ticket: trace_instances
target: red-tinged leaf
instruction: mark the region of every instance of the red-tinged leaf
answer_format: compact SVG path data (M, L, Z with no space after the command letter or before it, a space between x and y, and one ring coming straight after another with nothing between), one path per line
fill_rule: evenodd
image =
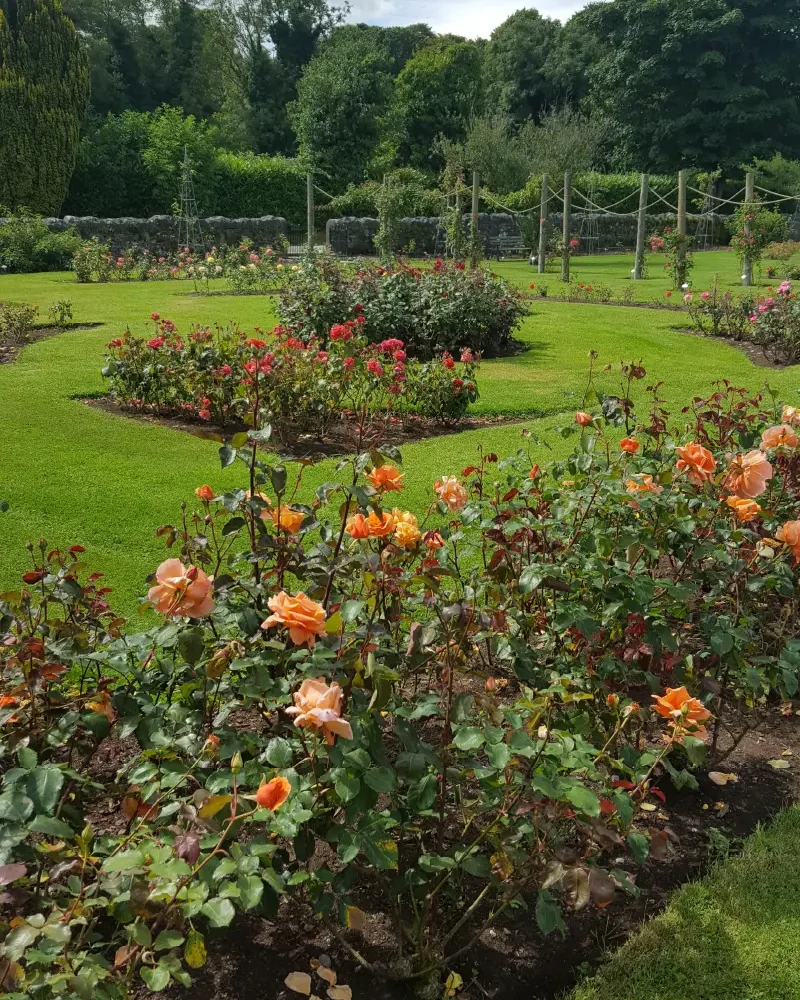
M465 478L474 473L478 471L475 467L469 466L462 471L462 478Z
M26 584L35 584L41 581L44 575L43 571L30 571L32 572L25 573L22 578Z
M650 789L650 793L657 798L663 803L666 803L666 797L664 793L661 789L654 787Z
M27 866L22 863L14 863L0 866L0 885L4 886L10 884L26 875L27 871Z
M600 805L601 813L605 815L610 815L615 811L616 807L613 801L606 798L600 799Z
M515 488L511 488L502 498L502 502L507 502L515 498L519 494L519 490Z
M617 780L612 781L612 787L617 788L628 790L632 790L636 787L630 780Z

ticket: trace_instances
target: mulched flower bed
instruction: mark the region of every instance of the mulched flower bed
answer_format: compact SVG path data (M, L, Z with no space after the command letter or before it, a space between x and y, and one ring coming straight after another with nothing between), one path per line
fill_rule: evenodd
M59 327L52 324L37 326L23 343L0 344L0 365L14 362L22 349L31 344L58 334L78 330L92 329L104 325L96 321L95 323L71 324L65 327Z

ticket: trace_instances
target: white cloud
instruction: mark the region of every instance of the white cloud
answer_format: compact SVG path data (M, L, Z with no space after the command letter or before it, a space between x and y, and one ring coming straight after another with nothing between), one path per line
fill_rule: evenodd
M427 23L438 33L450 32L470 37L489 37L492 31L515 11L531 5L521 4L515 0L494 0L490 3L484 0L381 0L352 0L351 22L363 22L385 26L410 24L421 22ZM535 5L542 15L565 20L585 5L586 0L539 0Z

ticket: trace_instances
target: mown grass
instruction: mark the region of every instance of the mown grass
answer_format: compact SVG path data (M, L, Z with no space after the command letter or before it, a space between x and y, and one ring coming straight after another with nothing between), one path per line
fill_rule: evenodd
M127 613L134 611L146 577L165 554L154 528L178 519L182 500L192 501L195 486L208 482L219 492L243 481L237 466L221 471L215 443L153 423L112 415L85 405L79 399L106 389L100 373L106 342L130 326L142 332L152 310L170 317L184 330L193 322L270 326L275 319L270 297L194 297L183 282L79 285L67 275L45 274L0 278L0 298L36 302L44 316L55 299L71 298L77 322L102 321L105 326L89 330L72 330L26 347L14 364L0 366L0 498L11 501L10 512L0 516L0 589L15 585L28 560L24 542L44 536L54 545L84 544L91 567L104 572L115 591L114 606ZM674 409L709 390L713 380L724 377L755 390L768 380L785 399L795 402L800 380L797 367L775 372L757 368L740 352L721 343L675 331L684 320L674 312L536 301L518 336L527 350L515 356L482 364L478 413L531 417L526 425L553 448L551 452L531 444L532 459L542 461L565 455L573 446L554 430L583 397L590 349L598 351L600 365L641 358L648 369L648 380L663 380L663 394ZM423 441L403 448L407 487L403 502L419 512L430 502L432 481L474 462L479 445L506 456L524 445L517 423ZM306 496L321 482L334 478L335 461L325 461L303 472ZM613 391L619 379L610 373L600 376L602 388ZM645 385L638 383L635 391L640 399Z
M796 1000L800 995L800 858L800 808L794 807L781 814L773 824L750 837L740 857L724 862L705 880L685 886L675 894L665 912L649 922L602 966L598 974L575 991L571 1000Z

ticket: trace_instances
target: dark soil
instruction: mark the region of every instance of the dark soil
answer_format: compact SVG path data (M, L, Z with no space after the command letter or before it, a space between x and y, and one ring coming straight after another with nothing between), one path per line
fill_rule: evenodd
M46 324L38 326L20 343L0 344L0 364L12 363L25 346L61 333L77 330L91 329L104 324L96 322L95 323L69 324L63 328L52 324Z
M682 328L678 331L707 339L712 339L732 347L745 354L751 362L757 366L774 370L781 370L791 365L779 363L769 357L760 346L747 342L724 336L715 337L693 328Z
M509 424L524 423L532 418L473 417L463 419L454 424L445 424L428 418L411 417L404 422L396 421L381 424L361 446L364 451L371 445L401 445L425 439ZM357 427L354 423L342 420L332 424L323 440L309 434L286 432L282 441L274 436L269 446L288 459L315 459L352 454L358 443ZM94 397L81 400L87 405L121 416L156 424L192 434L205 439L219 441L247 428L244 424L222 427L169 415L133 410L108 397Z
M617 947L645 921L663 909L672 891L701 876L729 844L735 852L738 841L787 805L800 799L800 711L784 717L775 709L761 729L750 733L716 769L739 776L737 782L719 787L703 772L698 773L699 790L676 791L662 781L667 803L643 817L642 824L669 832L669 851L663 860L650 859L638 868L628 857L618 859L618 866L627 870L642 892L637 900L621 894L608 909L589 908L566 918L567 933L562 939L557 932L545 939L538 930L531 910L521 909L485 932L469 954L452 964L465 980L459 1000L555 1000L601 962L608 949ZM354 1000L413 1000L414 991L409 983L387 982L363 969L344 946L311 912L283 902L275 919L239 916L228 930L206 933L210 959L204 969L194 974L190 990L175 989L172 997L190 1000L296 1000L297 995L284 987L284 978L291 972L311 972L316 996L326 997L326 984L311 971L311 960L331 964L340 982L352 987ZM343 931L344 938L370 962L381 964L393 959L394 934L389 920L368 897L356 900L366 914L365 932ZM454 951L470 940L469 924L450 945ZM789 768L778 771L767 762L780 759L788 760ZM121 764L128 749L118 744ZM140 997L150 996L142 987Z

